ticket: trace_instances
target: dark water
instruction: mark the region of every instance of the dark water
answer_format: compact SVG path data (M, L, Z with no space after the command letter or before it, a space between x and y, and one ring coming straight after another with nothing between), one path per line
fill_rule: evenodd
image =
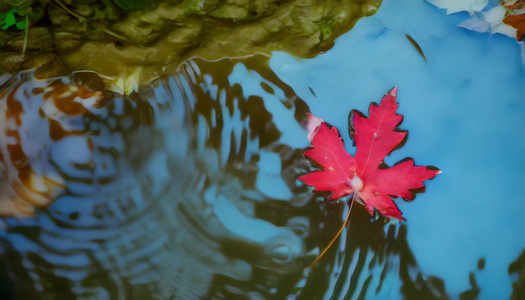
M30 72L17 75L2 87L2 201L2 211L19 217L3 219L1 235L2 294L5 299L284 299L355 298L400 296L434 298L447 297L442 279L422 277L406 239L406 226L389 225L384 218L372 219L361 206L354 207L349 228L330 252L310 270L307 266L330 241L341 225L346 206L343 202L323 203L322 195L313 195L296 178L312 168L301 152L307 144L305 128L307 104L269 70L266 57L257 56L242 60L225 60L217 62L187 61L180 74L162 79L150 89L126 98L103 91L103 84L94 73L77 73L67 78L37 81ZM251 94L229 76L235 69L248 73Z

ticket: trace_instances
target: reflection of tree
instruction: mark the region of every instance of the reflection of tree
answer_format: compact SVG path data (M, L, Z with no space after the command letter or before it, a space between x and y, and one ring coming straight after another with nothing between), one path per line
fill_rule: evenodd
M510 274L518 273L518 281L513 282L512 286L513 288L513 293L511 296L511 300L525 299L525 249L521 254L517 260L510 264L508 270Z

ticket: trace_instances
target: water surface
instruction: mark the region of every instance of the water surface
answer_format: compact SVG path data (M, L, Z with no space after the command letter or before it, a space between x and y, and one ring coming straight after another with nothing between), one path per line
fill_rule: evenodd
M521 88L525 82L525 73L521 62L519 44L503 35L480 34L455 26L469 17L467 13L446 16L444 10L438 10L424 1L385 1L377 15L361 20L351 32L339 38L331 51L314 59L298 61L282 53L275 53L270 61L271 68L303 98L313 113L337 126L342 131L346 131L349 109L354 108L364 111L371 101L379 101L381 95L392 87L398 85L399 112L406 117L400 128L409 130L407 144L385 160L389 165L409 155L420 165L433 164L444 172L428 183L426 192L410 203L396 201L407 220L407 238L419 266L427 276L437 276L444 279L447 292L453 297L470 288L469 272L474 272L477 283L481 289L479 299L508 298L512 292L511 282L518 280L517 275L510 275L508 269L510 264L518 258L525 246L522 236L525 223L523 192L525 159L522 154L525 150L523 135L525 128L525 107ZM426 57L426 61L406 38L409 34L420 46ZM478 262L481 258L486 261L483 271L478 269Z
M36 80L30 71L14 77L2 87L0 106L1 151L0 186L1 211L19 216L2 218L1 244L1 290L3 298L84 299L388 299L411 298L422 299L472 297L484 299L509 298L518 275L507 270L525 247L521 234L525 219L521 188L525 180L523 173L525 143L520 135L525 128L523 100L519 91L525 80L517 43L504 36L473 33L456 26L467 14L448 16L422 0L385 1L376 16L359 21L354 29L337 40L333 49L313 59L300 60L276 51L269 60L264 56L206 62L198 59L187 61L177 75L161 78L146 90L124 97L104 90L105 84L94 73L80 72L58 79ZM324 202L325 194L313 194L296 177L314 169L302 154L306 146L306 112L311 111L339 128L350 153L354 153L346 133L351 109L363 110L397 84L399 112L406 117L400 128L410 131L406 145L384 160L390 165L410 155L421 165L434 165L443 170L412 203L396 200L408 223L390 223L383 217L371 217L362 206L355 205L347 228L332 250L313 269L307 267L341 227L347 208L345 200ZM421 46L426 62L406 37L407 33Z

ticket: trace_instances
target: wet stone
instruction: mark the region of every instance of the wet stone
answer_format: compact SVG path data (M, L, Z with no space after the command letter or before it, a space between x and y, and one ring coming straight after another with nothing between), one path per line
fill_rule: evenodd
M33 28L30 28L28 34L28 41L31 41L26 44L26 51L33 51L48 52L53 51L53 41L50 33L48 29L43 27L37 27ZM4 50L11 51L22 52L24 43L24 34L22 34L17 37L9 41L6 46Z
M61 51L70 51L75 49L79 47L83 44L83 41L81 36L77 34L66 32L57 32L54 34L54 38L56 42L56 51L60 52Z

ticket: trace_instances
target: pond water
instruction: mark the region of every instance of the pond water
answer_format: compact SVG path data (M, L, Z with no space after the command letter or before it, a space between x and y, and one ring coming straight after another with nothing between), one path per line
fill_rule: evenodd
M508 273L508 266L517 259L525 246L523 237L525 203L522 195L525 142L522 137L525 127L525 108L522 91L525 81L524 69L520 62L520 49L518 43L501 35L480 34L454 26L469 17L467 13L445 16L443 12L421 1L385 1L377 15L360 21L350 33L338 39L335 48L315 59L299 62L282 53L272 56L271 67L282 80L290 85L305 101L312 112L343 130L346 126L348 109L355 108L364 111L371 100L378 101L382 93L395 85L399 86L398 96L399 110L406 117L401 127L409 130L409 139L403 148L393 153L385 162L393 163L409 155L422 165L431 164L439 167L444 173L427 183L427 191L411 203L397 202L408 221L407 240L423 273L444 278L447 292L453 297L469 286L469 272L474 271L477 283L481 289L479 299L501 299L510 297L512 277ZM405 37L409 34L420 46L426 57L427 63ZM484 270L477 270L478 259L485 259ZM317 97L311 95L309 88L314 90Z
M283 52L210 62L196 59L184 63L179 74L159 79L149 89L124 97L103 90L105 85L95 73L79 72L64 78L36 80L30 72L20 73L2 86L0 105L0 159L0 212L18 216L2 218L0 237L0 294L2 299L436 299L509 299L523 263L508 269L524 250L525 203L520 189L523 185L525 113L522 91L525 80L519 45L509 37L472 32L455 25L469 17L467 13L448 15L422 0L386 0L376 15L360 20L351 31L338 38L333 49L312 59L299 60ZM347 134L349 113L353 108L365 112L372 100L378 102L391 87L398 86L399 113L405 115L401 128L410 132L406 144L384 160L389 166L406 157L413 157L418 165L434 165L442 171L413 202L395 201L408 222L388 222L384 217L371 217L361 204L354 206L348 226L332 249L312 269L307 267L336 234L346 215L345 199L325 203L323 194L314 193L296 178L313 168L302 152L309 145L306 129L306 112L311 112L340 129L349 153L355 152ZM425 60L405 35L415 40L426 56ZM33 211L33 207L53 203L46 209Z

